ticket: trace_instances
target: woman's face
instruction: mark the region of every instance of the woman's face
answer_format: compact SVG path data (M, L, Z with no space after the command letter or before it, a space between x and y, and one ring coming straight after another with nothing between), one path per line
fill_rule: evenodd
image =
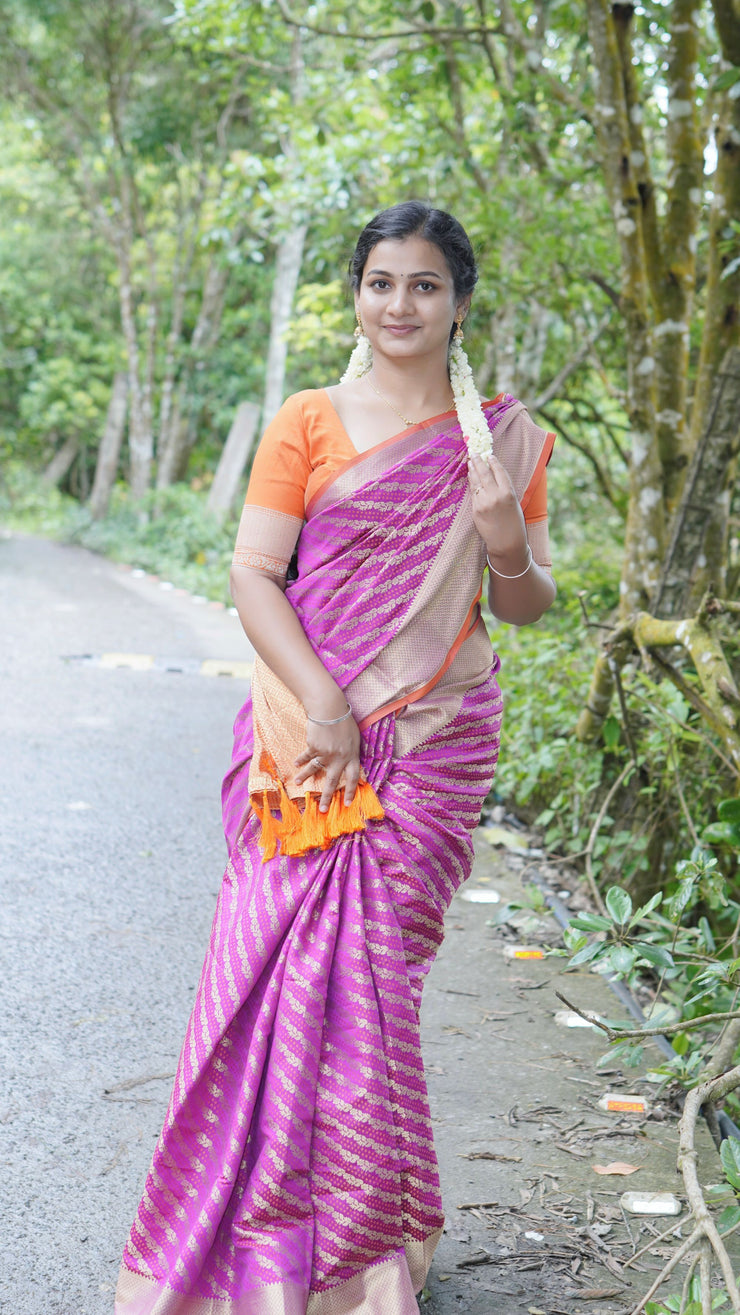
M443 253L436 245L420 237L410 237L402 240L383 240L370 250L364 269L361 284L355 295L355 306L374 351L395 358L418 357L447 351L451 328L456 318L467 313L471 298L456 299L452 276Z

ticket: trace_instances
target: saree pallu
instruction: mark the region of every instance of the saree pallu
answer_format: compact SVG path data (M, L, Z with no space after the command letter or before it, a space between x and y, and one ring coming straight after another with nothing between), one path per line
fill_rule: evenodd
M444 1222L419 1038L419 1010L423 981L442 939L444 912L472 865L472 833L494 773L502 705L490 643L476 611L483 565L467 492L465 448L459 431L448 418L387 443L344 467L309 508L300 542L298 578L287 590L312 645L347 693L363 730L361 764L386 813L362 833L343 836L323 851L261 862L258 819L249 809L247 778L254 736L250 700L237 717L233 765L224 783L224 821L230 852L208 949L164 1127L125 1252L116 1298L117 1315L417 1315L417 1299Z

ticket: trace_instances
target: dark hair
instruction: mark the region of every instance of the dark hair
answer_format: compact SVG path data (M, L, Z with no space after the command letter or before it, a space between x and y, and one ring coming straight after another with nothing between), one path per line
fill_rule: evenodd
M455 294L458 300L471 294L477 281L478 273L473 248L463 227L453 216L426 203L418 201L408 201L394 205L375 216L361 232L353 255L349 263L350 282L354 290L359 289L365 265L371 250L382 240L401 240L413 236L421 237L437 246L447 261L453 280Z

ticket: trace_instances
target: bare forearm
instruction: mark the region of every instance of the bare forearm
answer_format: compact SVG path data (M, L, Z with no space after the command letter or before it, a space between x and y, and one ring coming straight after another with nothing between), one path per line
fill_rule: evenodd
M489 571L488 601L492 613L501 621L520 626L536 622L552 604L557 592L555 582L548 573L533 561L524 575L519 578L506 579ZM502 565L501 570L509 573L509 565Z
M231 592L245 633L264 662L301 702L308 713L321 718L340 716L346 709L346 697L314 652L293 608L275 579L247 567L234 567L231 573Z

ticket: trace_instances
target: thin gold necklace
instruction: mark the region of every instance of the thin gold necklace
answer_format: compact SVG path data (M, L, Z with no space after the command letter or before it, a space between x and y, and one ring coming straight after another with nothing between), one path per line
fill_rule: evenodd
M420 422L409 419L402 414L394 404L379 391L368 377L368 382L371 388L382 401L399 416L407 427L412 426Z
M368 382L371 388L382 401L399 416L407 427L421 423L421 421L410 419L403 415L397 407L386 397L379 391L368 376ZM454 393L453 400L454 402Z

